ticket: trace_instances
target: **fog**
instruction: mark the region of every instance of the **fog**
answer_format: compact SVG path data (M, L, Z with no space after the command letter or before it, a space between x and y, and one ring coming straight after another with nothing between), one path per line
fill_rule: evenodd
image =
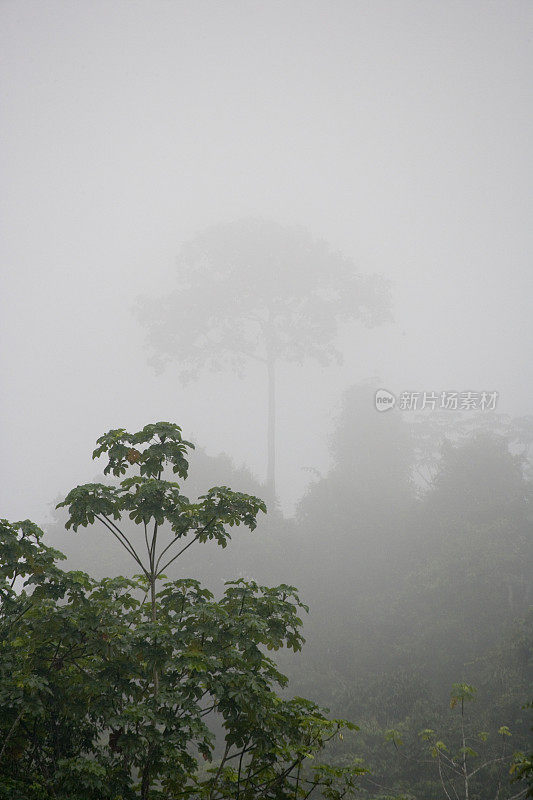
M391 283L393 321L369 330L356 324L338 328L342 365L280 364L278 379L278 494L285 513L291 514L314 470L328 470L327 439L345 387L371 378L390 391L497 390L500 412L518 416L530 412L529 345L531 337L530 204L529 183L531 120L530 71L531 7L529 3L323 2L30 2L2 2L2 120L2 509L6 517L46 520L54 497L94 473L88 457L96 437L111 427L133 428L158 419L173 420L213 454L223 451L265 480L265 375L251 365L240 380L229 370L204 375L184 386L173 365L159 376L149 367L146 334L134 312L139 297L162 297L180 285L176 261L183 245L210 227L252 218L303 228L352 260L357 272L381 275Z
M167 572L172 579L194 576L220 594L232 577L297 586L311 610L305 616L306 649L299 655L275 653L293 690L360 724L357 736L332 742L333 764L362 756L375 777L361 778L362 797L373 800L438 800L444 795L478 800L524 798L526 789L508 783L512 751L525 751L530 727L524 710L533 677L531 598L533 473L531 187L533 5L525 0L395 0L227 0L4 0L0 3L1 161L1 519L34 521L45 528L45 541L67 555L67 568L85 570L96 578L139 571L105 527L65 531L71 510L55 507L73 487L98 480L117 486L120 475L102 476L107 457L90 460L97 437L114 428L135 432L161 419L181 426L184 439L196 445L187 482L168 474L193 501L211 486L225 486L267 500L255 532L233 527L230 547L198 544ZM0 795L8 755L23 779L35 770L35 748L24 762L18 694L5 705L0 762ZM467 776L463 704L472 699L479 687L479 702L467 722L505 745ZM0 614L7 614L22 577L10 568L12 528L1 527ZM110 730L107 756L115 757L125 725L103 715L91 759ZM128 437L124 468L135 472L149 447L142 437ZM61 682L69 655L61 638L50 658L48 680ZM462 748L450 774L434 773L454 736ZM15 624L39 643L40 626L23 610ZM149 675L151 703L167 677L155 667ZM148 763L140 796L145 800L157 782ZM12 666L0 660L0 682L9 694ZM80 686L97 661L72 666ZM47 568L28 560L38 585ZM141 774L142 761L128 769L127 782ZM155 580L152 569L152 619L156 623ZM456 704L461 706L462 741L458 740ZM395 757L403 739L408 767ZM299 796L301 747L293 796ZM201 503L183 512L196 520ZM136 525L125 520L133 542Z

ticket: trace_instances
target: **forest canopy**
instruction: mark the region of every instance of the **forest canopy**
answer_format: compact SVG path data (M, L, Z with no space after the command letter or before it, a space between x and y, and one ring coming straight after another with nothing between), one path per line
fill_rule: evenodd
M265 513L260 484L225 458L211 458L184 439L178 426L160 422L133 433L117 428L100 437L93 455L105 460L103 480L75 487L58 506L58 523L47 531L51 549L39 528L28 521L2 526L2 623L3 749L0 761L6 796L75 798L282 797L342 797L356 787L360 797L440 799L445 792L472 799L526 797L531 783L527 700L531 682L533 619L528 611L531 567L531 486L523 421L495 419L481 431L421 418L409 426L398 414L382 418L368 411L368 386L348 391L331 440L332 470L312 483L294 520ZM206 482L223 477L243 483L248 493L231 491L224 483L205 491ZM76 562L69 541L88 536L82 564ZM69 562L85 571L59 569L60 545L70 551ZM88 577L103 567L121 577ZM302 614L308 643L303 653Z

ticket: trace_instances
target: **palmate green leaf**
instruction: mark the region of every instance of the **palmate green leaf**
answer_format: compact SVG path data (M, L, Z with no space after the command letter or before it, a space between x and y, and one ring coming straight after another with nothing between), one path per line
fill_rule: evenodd
M123 480L117 492L120 499L121 508L130 512L129 517L139 524L144 522L148 524L152 519L160 525L179 514L182 509L187 509L189 504L188 499L180 494L180 488L177 483L165 481L156 478L135 477Z
M101 484L92 483L78 486L69 492L64 501L57 504L56 508L68 507L70 516L65 526L68 530L71 526L75 532L80 526L85 527L93 523L98 515L111 518L116 520L120 519L122 509L120 496L117 488Z
M453 708L460 702L470 702L475 700L477 692L476 688L466 683L454 683L452 686L451 698L450 703L450 707Z
M98 447L93 451L93 458L97 458L107 453L108 463L104 469L104 475L111 473L116 476L123 474L133 465L138 465L141 475L148 477L159 477L167 464L181 477L186 478L188 470L187 451L194 448L193 444L182 439L180 427L172 423L160 422L145 426L141 431L130 433L123 429L115 429L108 432L97 440Z
M478 753L468 746L464 746L459 749L460 756L469 756L473 758L477 757ZM444 744L439 742L438 742L436 746ZM439 749L448 749L441 746Z
M58 507L68 507L70 516L65 527L76 529L93 524L97 520L104 524L125 548L147 575L157 579L181 552L173 546L182 538L190 534L189 543L214 540L224 549L231 538L230 530L233 526L244 525L253 530L256 526L258 513L267 511L265 505L259 498L233 491L225 486L213 487L194 504L181 493L179 484L161 479L164 467L170 465L175 472L186 478L188 466L184 455L193 444L182 439L180 427L169 423L154 423L135 433L129 433L124 428L113 429L99 439L93 455L97 457L106 453L110 459L104 472L119 475L131 468L139 473L125 478L118 487L99 484L88 484L74 488ZM155 544L156 530L168 522L174 538L164 543L159 535L159 553L149 545L149 562L143 563L140 556L120 525L124 512L137 525L147 526L152 524L156 526L149 534Z
M28 520L11 523L5 519L0 519L0 580L12 581L15 576L25 577L30 576L29 581L34 582L45 579L50 572L56 572L55 561L65 559L64 555L57 550L47 546L42 542L43 532L36 524ZM7 583L4 591L8 591Z

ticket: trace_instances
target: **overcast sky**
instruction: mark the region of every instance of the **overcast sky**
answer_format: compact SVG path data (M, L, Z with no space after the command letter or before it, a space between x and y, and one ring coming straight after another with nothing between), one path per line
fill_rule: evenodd
M96 437L111 427L135 427L161 419L174 421L213 454L223 450L265 477L265 390L263 374L252 370L242 382L229 375L210 375L183 388L172 369L157 377L147 364L143 333L132 311L139 295L159 295L176 286L175 261L182 244L209 225L255 216L302 226L351 257L362 272L377 272L392 280L395 322L376 330L353 327L343 333L344 364L340 367L283 368L279 380L279 494L288 512L310 477L305 468L327 469L326 439L345 386L375 377L390 391L445 389L498 390L501 411L515 415L533 413L531 392L532 292L531 240L532 42L533 3L528 1L378 0L193 1L165 0L4 0L0 2L1 102L1 517L43 520L54 497L97 473L89 458Z

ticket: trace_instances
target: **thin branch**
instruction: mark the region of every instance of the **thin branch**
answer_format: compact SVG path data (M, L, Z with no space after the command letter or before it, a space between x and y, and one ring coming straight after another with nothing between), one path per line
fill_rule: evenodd
M297 772L295 790L294 796L295 800L297 800L298 794L299 782L300 778L301 766L302 762L300 761Z
M174 561L193 544L199 538L200 534L199 532L193 539L172 558L159 570L157 572L155 578L159 577L167 568Z
M268 785L270 789L277 784L279 784L283 779L287 777L298 764L301 760L301 756L293 762L287 768L281 772L271 781L267 780L256 786L261 787L265 787ZM257 774L268 767L265 765L255 774Z
M242 753L247 753L252 751L257 748L257 744L247 748L245 747L242 751L238 751L229 756L228 756L226 760L228 761L241 756Z
M155 565L155 570L157 574L159 566L161 560L163 556L173 545L177 541L185 536L190 529L189 525L185 530L185 532L180 532L180 535L176 535L171 541L161 552L159 556Z
M199 717L203 718L204 717L213 712L217 708L217 704L215 704L211 707L209 707L205 709L202 709L197 712ZM181 714L176 718L180 718L184 716L185 715Z
M489 760L480 765L476 769L469 773L467 777L470 778L476 774L479 771L485 767L497 762L505 761L509 756L500 756L502 757L497 757Z
M117 539L133 558L139 562L139 558L130 542L126 536L107 516L103 515L101 517L96 514L95 518L103 524Z
M147 529L147 525L145 520L143 518L144 532L144 536L147 550L148 558L150 555L150 548L148 540Z
M150 572L155 574L155 554L157 539L158 525L157 521L154 521L154 529L152 537L152 541L149 554L150 560Z
M209 794L208 800L212 800L214 791L215 791L218 780L224 764L226 760L230 747L230 745L226 744L225 752L222 758L216 774Z
M2 758L8 742L15 730L21 720L24 713L24 708L19 713L12 725L5 738L4 743L0 752L0 759Z
M23 610L16 615L14 619L10 621L8 625L6 626L8 631L12 629L15 624L27 613L33 608L34 603L29 603Z
M442 766L440 757L439 756L437 760L438 762L438 766L440 782L448 800L452 800L452 799L446 788L445 782L442 773Z
M117 533L121 535L128 543L131 547L133 547L129 541L127 537L123 532L115 523L112 519L104 514L102 516L106 519L109 524L115 529Z
M237 796L236 800L239 800L240 794L240 788L242 769L243 758L246 751L246 745L251 741L251 736L249 736L247 741L245 745L240 754L238 770L237 787Z
M160 559L159 557L156 567L156 573L155 578L159 577L174 560L175 560L197 540L209 527L218 517L215 515L209 519L209 520L204 526L203 528L199 530L195 537L183 548L159 570L158 566Z
M139 565L147 577L149 577L149 573L144 566L136 552L127 538L119 529L116 530L125 538L122 540L116 531L109 525L106 517L100 517L95 515L96 518L109 529L109 530Z
M526 787L516 794L510 797L508 800L519 800L522 798L527 796L528 788Z
M318 780L314 782L313 782L312 786L308 793L304 796L304 800L308 800L307 799L316 788L319 784Z

